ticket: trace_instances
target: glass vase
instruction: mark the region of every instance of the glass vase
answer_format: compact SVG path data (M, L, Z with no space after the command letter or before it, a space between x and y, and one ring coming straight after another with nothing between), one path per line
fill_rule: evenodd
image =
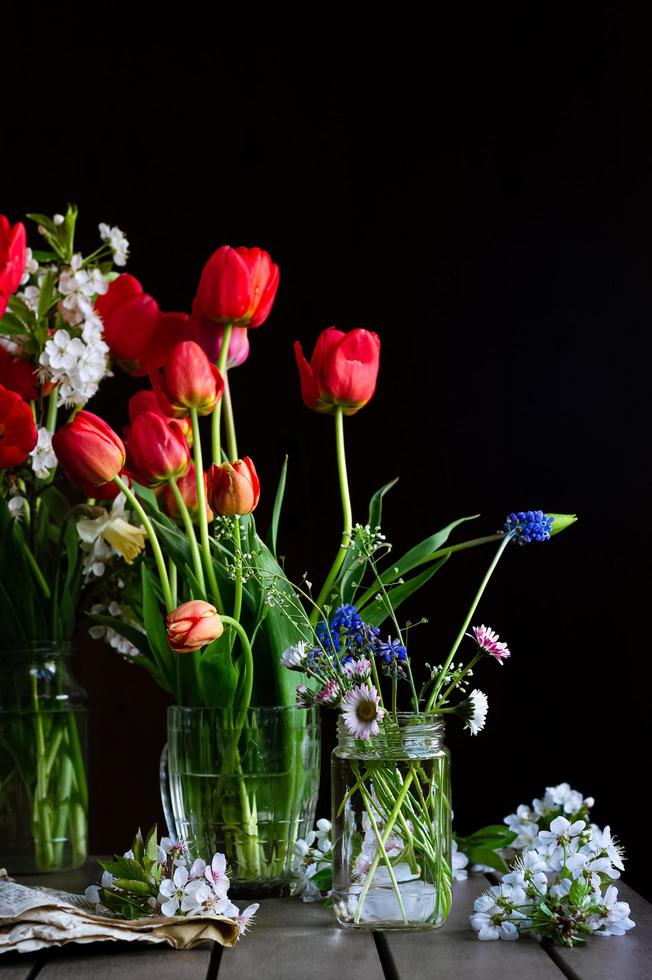
M161 793L169 834L188 843L192 856L210 861L215 851L226 854L234 896L282 895L289 880L295 840L305 837L314 824L320 772L319 715L317 709L304 710L292 706L272 707L251 707L240 713L223 708L173 706L168 709L168 743L162 757Z
M88 797L86 773L86 694L70 674L71 645L66 643L39 643L22 647L0 648L0 867L6 867L11 875L62 871L80 867L87 858L87 825Z
M434 714L399 713L395 718L387 716L380 734L362 742L347 731L342 718L338 718L338 744L332 754L333 909L342 926L373 929L435 928L443 924L450 910L452 897L450 755L443 743L444 721Z

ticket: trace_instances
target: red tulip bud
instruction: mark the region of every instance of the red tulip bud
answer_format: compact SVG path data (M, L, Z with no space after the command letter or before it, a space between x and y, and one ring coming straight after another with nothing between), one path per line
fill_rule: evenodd
M108 501L113 500L122 492L120 487L112 480L104 484L97 486L92 486L85 484L80 485L84 495L88 498L93 498L97 500ZM131 487L131 481L127 473L123 471L118 474L127 485Z
M4 316L9 298L17 290L23 276L27 259L26 234L24 224L18 223L11 227L6 216L0 214L0 319Z
M162 377L158 371L152 377L162 410L167 414L178 418L187 415L190 409L195 409L200 416L211 414L217 402L222 396L224 388L223 380L218 370L210 361L200 346L193 341L186 341L175 345L165 363Z
M129 416L132 423L138 415L146 411L154 412L179 428L186 440L189 446L192 446L192 426L189 418L176 418L166 415L160 405L156 392L152 390L140 390L130 397L128 406ZM128 429L125 429L125 439L128 439Z
M166 620L166 626L168 642L172 650L178 653L191 653L221 636L224 630L223 624L214 606L203 600L193 600L182 604L167 615Z
M141 284L131 275L124 273L111 283L107 292L96 300L96 309L104 323L104 338L114 356L126 372L137 376L147 373L147 353L150 348L159 319L159 308L157 302L149 295L143 292Z
M120 473L125 463L125 446L115 432L99 417L87 411L83 410L76 414L73 420L62 427L54 434L52 442L54 451L69 478L74 484L95 487L107 483Z
M190 457L187 443L180 430L173 420L167 420L161 415L153 412L145 411L137 416L130 427L127 449L128 459L128 469L138 483L148 487L154 487L165 482L171 478L179 478L186 473L190 463Z
M30 406L16 393L8 390L0 384L0 470L22 464L36 444L38 436L36 427Z
M253 462L248 456L233 463L213 464L208 473L208 501L214 512L222 516L244 515L253 511L257 506L260 495L260 483Z
M187 473L177 481L178 488L194 523L199 523L199 510L198 506L196 474L194 464L191 463ZM166 513L175 520L181 522L181 518L175 496L170 486L166 485L162 490L161 500ZM206 516L209 523L215 518L211 508L206 504ZM207 492L207 474L204 472L204 492L206 498Z
M12 356L5 348L0 345L0 383L6 388L16 392L27 401L37 399L39 392L39 380L33 364L29 361L18 357Z
M334 414L336 407L341 407L345 415L353 414L366 404L374 394L379 366L380 340L375 333L362 329L354 329L347 334L330 326L319 335L310 363L305 359L300 341L295 342L294 348L300 375L302 396L305 404L317 412Z
M279 268L272 262L268 253L258 248L221 246L209 259L203 269L193 311L221 323L231 323L235 326L246 327L258 327L265 321L271 309L279 283Z

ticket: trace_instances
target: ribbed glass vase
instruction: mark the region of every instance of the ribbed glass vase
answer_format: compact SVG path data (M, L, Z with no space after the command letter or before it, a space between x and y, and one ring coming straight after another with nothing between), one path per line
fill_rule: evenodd
M306 837L314 822L320 771L319 713L317 709L303 710L292 707L251 707L241 714L225 708L171 706L168 710L168 743L162 759L161 793L169 834L188 842L192 856L210 861L215 851L225 853L229 866L233 895L277 895L283 893L289 881L295 840Z

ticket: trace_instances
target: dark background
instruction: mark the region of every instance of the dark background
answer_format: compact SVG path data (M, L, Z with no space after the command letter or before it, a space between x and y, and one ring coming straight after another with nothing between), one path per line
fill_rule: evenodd
M238 24L219 11L209 20L191 4L139 27L128 7L103 10L104 25L87 24L77 8L16 5L5 14L0 209L16 221L26 211L61 212L69 199L80 205L80 244L85 252L95 246L97 221L119 224L132 242L129 269L167 310L189 310L203 262L221 243L261 245L281 267L281 285L271 317L252 337L251 360L232 375L241 453L253 456L264 485L258 520L264 528L282 456L290 453L289 486L281 534L290 573L321 581L335 549L340 523L331 421L302 407L291 346L300 337L308 350L327 325L376 329L383 343L377 395L346 427L355 516L363 520L372 490L400 473L385 509L385 529L397 553L456 517L480 512L476 533L492 533L510 510L535 508L580 514L580 523L545 545L510 550L475 619L495 627L514 652L506 667L485 663L474 679L491 699L487 730L474 739L451 723L456 826L462 833L496 820L564 779L597 801L593 818L620 836L630 857L626 878L649 895L643 849L649 820L643 797L649 771L649 515L647 382L650 346L652 175L651 74L642 17L599 2L584 10L532 4L528 14L431 11L434 28L408 9L382 22L375 9L359 27L334 8L286 23L258 21L253 10ZM76 668L91 698L91 847L96 851L123 850L136 827L159 818L157 757L165 738L165 698L144 673L81 633ZM452 560L405 613L430 620L413 633L413 661L442 662L490 556L480 550ZM90 407L119 427L135 382L118 374Z

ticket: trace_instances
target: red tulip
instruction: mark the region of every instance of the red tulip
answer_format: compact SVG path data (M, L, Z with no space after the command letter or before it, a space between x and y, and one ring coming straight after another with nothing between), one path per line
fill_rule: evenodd
M52 440L54 452L69 478L74 484L90 488L97 487L107 483L120 473L125 463L125 448L120 438L102 419L90 412L83 410L76 414L73 420L56 431Z
M127 450L128 456L128 469L136 481L144 486L153 487L163 483L169 479L183 476L188 469L190 462L188 445L180 430L173 422L154 412L145 411L136 416L130 428Z
M147 353L152 342L159 319L159 307L153 297L143 292L141 284L131 275L124 273L111 283L106 294L97 298L95 305L97 311L104 323L104 339L122 368L128 373L137 376L147 373Z
M82 491L87 498L94 498L97 500L108 501L113 500L122 492L120 488L113 480L98 486L92 486L85 484L80 485ZM128 475L123 471L118 474L126 485L131 486L131 481Z
M0 383L6 388L17 393L27 401L37 399L39 392L39 380L33 364L24 359L12 356L5 348L0 345Z
M224 630L222 622L214 606L203 600L193 600L184 603L169 613L166 618L166 627L168 642L172 650L178 653L191 653L221 636Z
M196 300L193 306L193 313L189 320L187 339L195 341L204 351L212 362L216 363L220 355L225 326L217 325L215 321L196 312L197 306ZM227 357L226 366L227 370L239 366L245 362L249 354L250 348L247 329L243 327L233 327Z
M25 226L21 222L11 227L6 216L0 214L0 318L4 315L10 296L17 290L23 276L27 259Z
M272 262L268 253L257 248L221 246L208 260L202 272L193 311L210 318L220 323L243 327L256 327L261 325L269 315L279 283L279 268Z
M194 466L191 462L187 473L178 480L177 485L186 506L194 523L199 523L199 513L197 491L196 472ZM172 489L167 485L162 488L161 501L166 512L173 520L180 520L179 508ZM215 518L211 508L206 504L206 515L208 524ZM207 496L207 474L204 472L204 495Z
M208 471L208 501L214 512L224 516L244 515L253 511L257 506L260 495L260 483L252 459L246 457L233 463L213 464Z
M149 346L143 357L149 372L155 371L163 366L172 350L180 342L195 339L189 328L191 318L185 313L168 312L159 314L158 320Z
M0 469L21 465L36 445L38 434L30 406L16 393L0 385Z
M158 396L160 405L165 414L178 418L187 415L190 409L196 409L198 414L202 416L210 414L223 393L224 383L219 371L210 361L200 346L193 341L186 341L176 345L168 356L163 369L163 375L157 372L152 375L152 380Z
M345 415L353 414L366 404L374 394L379 366L380 340L376 333L361 329L355 329L347 333L330 326L319 335L310 363L305 359L300 341L294 343L295 354L300 375L302 396L305 404L317 412L334 414L336 407L341 407Z
M177 426L184 436L189 446L192 446L192 426L189 418L176 418L166 415L161 406L156 392L152 390L140 390L130 397L128 406L129 416L132 423L137 416L146 410L160 415L169 422ZM125 438L128 439L128 427L125 430Z

